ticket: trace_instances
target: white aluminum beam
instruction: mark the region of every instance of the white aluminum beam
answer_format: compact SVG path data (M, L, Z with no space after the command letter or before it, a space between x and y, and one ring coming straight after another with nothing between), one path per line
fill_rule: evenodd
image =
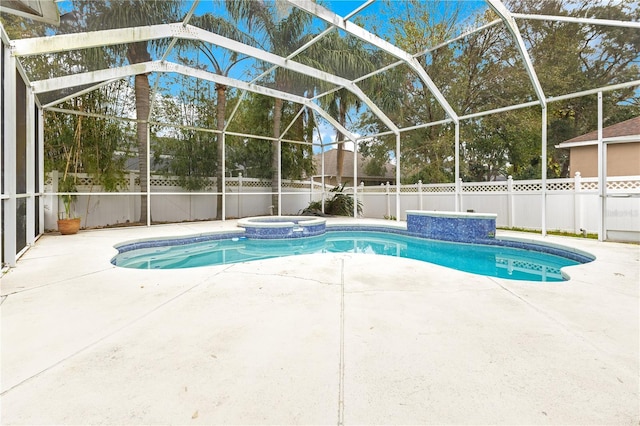
M514 38L517 48L520 53L525 65L525 67L535 91L541 106L546 108L546 98L543 90L541 86L534 67L523 40L518 27L511 13L500 0L486 0L491 8L504 22L507 28Z
M35 241L35 220L36 215L35 208L35 195L36 189L35 172L37 165L35 164L37 144L35 140L36 133L36 129L35 125L36 117L34 113L35 107L35 97L32 91L27 86L26 91L26 97L25 101L26 105L25 117L26 121L26 149L26 192L27 196L26 201L26 216L27 220L26 227L26 245L31 246ZM43 157L42 153L38 157Z
M547 130L548 108L543 105L541 112L541 233L543 237L547 235L547 207L546 209L547 203Z
M398 132L398 128L359 87L349 80L279 56L255 47L244 44L201 29L193 26L186 27L193 33L193 39L204 41L247 55L286 69L346 88L367 105L374 114L383 121L384 124L394 132ZM192 38L186 36L183 38Z
M339 131L349 139L355 143L357 141L357 137L352 133L345 128L336 120L322 108L313 102L309 101L306 104L306 106L317 112L319 114Z
M85 89L71 94L62 98L57 99L47 104L40 106L44 109L58 105L66 101L96 90L111 83L117 80L107 80L92 86Z
M290 4L313 15L326 22L362 40L375 46L389 54L403 61L418 74L420 78L426 85L438 102L456 124L458 121L458 116L451 106L424 69L417 60L412 55L357 25L347 20L314 2L302 0L285 0Z
M33 82L32 87L35 94L39 93L73 87L97 81L116 79L144 73L157 72L172 72L217 83L268 96L285 100L307 106L318 112L328 121L349 139L355 141L356 137L341 125L320 107L309 99L304 97L249 83L209 72L188 67L183 65L167 62L152 61L110 69L83 73Z
M16 65L16 59L11 56L7 49L3 49L4 86L0 96L4 96L4 107L2 111L4 124L4 134L0 135L0 141L3 145L4 151L1 158L4 175L4 190L1 210L4 214L4 223L0 236L3 242L3 249L0 253L3 257L5 263L10 267L15 267L17 258L17 251L16 236L17 232L16 209L16 151L17 147L16 114L16 82L17 78ZM3 265L0 258L0 268Z
M264 61L283 68L316 78L320 80L346 88L362 101L394 133L398 133L398 128L356 84L346 79L245 44L193 26L179 23L98 31L83 33L17 40L12 43L12 55L17 56L25 56L89 48L98 46L119 44L173 37L180 39L198 40L210 43Z
M607 162L606 156L607 152L606 146L603 142L603 96L602 92L598 92L597 97L597 138L598 142L597 147L597 160L599 205L598 238L599 241L606 241L606 208Z
M511 15L515 18L534 20L554 21L574 23L586 25L597 25L630 28L640 28L640 22L634 21L625 21L604 19L588 18L583 18L567 16L560 16L544 15L530 14L512 13Z
M10 44L12 55L19 57L83 49L136 42L137 41L147 41L164 38L179 37L180 30L185 31L181 22L173 24L163 24L151 26L135 27L59 35L12 40Z

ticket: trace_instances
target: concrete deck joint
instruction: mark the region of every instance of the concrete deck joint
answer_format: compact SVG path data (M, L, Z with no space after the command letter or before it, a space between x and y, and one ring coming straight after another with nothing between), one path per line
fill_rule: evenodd
M344 390L345 368L344 360L345 354L345 281L344 272L345 266L344 257L340 259L340 284L341 288L340 301L340 349L339 372L338 413L338 426L344 426Z

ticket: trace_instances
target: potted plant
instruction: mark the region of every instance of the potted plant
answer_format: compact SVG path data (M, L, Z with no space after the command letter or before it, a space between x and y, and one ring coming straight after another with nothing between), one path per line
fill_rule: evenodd
M59 184L59 192L62 192L66 194L60 196L64 206L64 212L59 212L57 223L59 232L63 235L68 235L77 233L81 224L81 217L75 217L75 211L74 207L76 196L71 193L77 192L75 182L75 178L71 178L66 172Z

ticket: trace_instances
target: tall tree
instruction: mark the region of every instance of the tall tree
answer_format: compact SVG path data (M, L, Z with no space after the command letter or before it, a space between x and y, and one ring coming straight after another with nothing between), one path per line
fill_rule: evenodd
M261 35L256 37L262 48L280 56L286 57L307 41L312 36L306 32L311 21L311 15L296 8L289 8L283 1L267 2L248 0L238 0L225 3L231 17L236 20L246 22L250 32ZM281 176L281 170L279 166L279 158L281 151L281 129L284 101L279 98L275 98L273 112L273 123L272 178L272 204L276 210L279 203L278 194L279 188L278 183ZM301 84L305 77L282 68L276 68L273 77L275 89L287 92L296 92L303 95L310 87L306 84ZM299 55L296 60L304 60L304 56Z
M215 84L216 98L216 127L219 132L216 137L216 189L217 193L216 214L217 219L222 219L222 192L223 176L225 172L223 168L223 159L224 151L222 142L226 121L227 97L228 87L222 84ZM209 44L199 40L185 40L179 43L179 50L186 51L195 47L209 62L216 74L227 76L246 56L240 55L236 52L222 52ZM251 35L244 32L234 23L227 19L209 13L202 15L194 16L190 19L190 24L232 39L251 45L257 45L256 41Z
M381 90L372 90L372 97L399 127L412 126L418 124L438 121L446 118L446 113L431 93L425 82L420 79L413 70L406 66L398 66L380 75ZM412 54L417 54L448 39L452 38L460 11L447 1L434 2L404 1L402 7L393 7L399 13L389 18L389 35L399 47ZM451 181L453 174L450 165L453 153L452 129L446 126L433 126L403 133L402 138L402 173L410 180L420 179L426 182ZM456 52L452 47L444 47L416 57L440 89L448 88L453 74L452 66ZM374 132L383 131L387 128L369 113L363 115L360 125ZM386 151L395 151L395 138L385 137L369 143L381 143L386 145ZM388 59L384 55L378 54L382 67ZM384 150L371 149L371 152L384 152ZM451 94L443 90L446 96ZM456 103L449 99L450 104Z
M127 0L111 0L107 2L98 2L91 0L74 0L74 4L86 21L87 30L96 30L142 26L177 21L180 16L180 2L176 0L149 0L145 1ZM139 74L135 76L135 89L137 128L137 146L139 162L139 176L141 193L146 193L148 189L147 172L149 165L147 161L148 127L148 121L150 117L150 86L148 74ZM130 43L125 46L120 45L109 47L115 54L125 55L129 63L133 64L151 61L150 48L160 51L167 47L167 40L159 40L155 42L142 41ZM144 223L148 220L147 215L148 199L146 195L142 195L139 221Z
M318 63L323 70L348 79L352 80L367 74L375 69L373 54L364 47L364 43L358 39L342 37L336 32L332 32L313 46L309 53L312 57L316 57ZM331 116L337 120L340 125L347 128L347 117L350 110L358 111L361 106L361 100L344 87L321 98L321 102ZM339 185L342 181L344 162L344 134L336 129L337 155L337 180ZM376 79L366 79L362 85L369 86Z
M539 108L526 108L487 116L479 120L464 121L461 126L461 141L463 145L462 177L492 179L499 173L510 173L516 178L540 178L542 165L547 165L547 175L551 177L566 175L566 154L554 148L556 144L594 129L597 123L595 96L550 103L548 117L547 160L540 162L541 119ZM635 30L609 26L589 25L552 21L518 20L523 37L546 96L556 96L618 83L639 79L640 38ZM535 94L512 38L502 26L495 25L434 50L418 58L454 109L461 115L522 103L535 99ZM403 174L407 180L423 179L452 181L453 176L450 164L453 157L453 139L451 126L433 126L403 134ZM398 67L385 73L389 86L402 88L397 93L388 90L376 100L393 107L387 109L398 124L409 125L436 121L445 117L443 112L409 70ZM512 11L542 15L564 15L635 21L640 13L632 0L604 4L587 0L576 0L569 5L562 1L508 0L507 7ZM410 52L418 52L452 37L449 19L427 25L433 14L412 12L412 20L392 20L394 37L397 43ZM637 92L632 88L605 93L605 125L612 124L640 113ZM497 18L493 11L488 11L473 23L476 28ZM379 122L366 114L362 123L377 131L382 130Z

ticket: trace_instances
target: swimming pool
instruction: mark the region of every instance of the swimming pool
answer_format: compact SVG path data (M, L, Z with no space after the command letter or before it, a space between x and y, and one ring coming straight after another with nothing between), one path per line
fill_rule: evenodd
M587 256L566 251L566 258L560 249L551 247L545 252L542 246L534 247L530 245L529 249L497 245L471 244L432 240L389 232L342 230L330 230L322 235L304 238L274 239L249 239L239 234L220 239L180 240L131 244L118 247L120 253L111 260L113 264L120 267L143 269L173 269L228 264L304 254L339 253L359 253L401 257L423 261L471 273L508 279L551 282L567 280L561 268L591 261ZM514 245L527 246L523 243L510 242Z

